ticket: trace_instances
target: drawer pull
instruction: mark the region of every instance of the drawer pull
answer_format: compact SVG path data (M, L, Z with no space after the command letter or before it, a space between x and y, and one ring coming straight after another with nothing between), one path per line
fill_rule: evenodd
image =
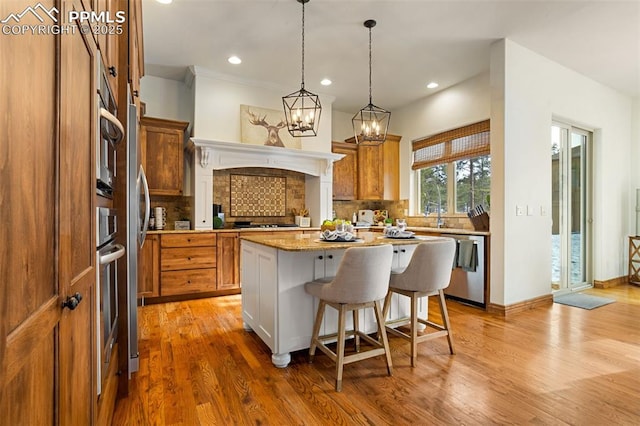
M401 252L404 253L406 252L406 249L401 249Z
M186 258L190 261L193 259L190 257Z
M189 280L188 279L187 284L191 284L191 280Z
M333 255L329 255L328 257L329 259L333 259Z
M398 253L398 250L394 250L393 253L396 254Z
M321 255L317 257L319 258L317 259L322 260L323 258L323 256Z

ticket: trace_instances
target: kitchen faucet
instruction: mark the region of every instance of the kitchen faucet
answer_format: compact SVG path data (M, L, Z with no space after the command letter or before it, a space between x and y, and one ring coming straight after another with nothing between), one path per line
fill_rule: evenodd
M437 219L436 224L437 228L444 227L445 223L441 216L442 206L441 193L439 185L435 184L434 186L436 187L438 196L438 203L427 201L424 206L424 216L428 216L429 212L429 205L435 205L437 208Z

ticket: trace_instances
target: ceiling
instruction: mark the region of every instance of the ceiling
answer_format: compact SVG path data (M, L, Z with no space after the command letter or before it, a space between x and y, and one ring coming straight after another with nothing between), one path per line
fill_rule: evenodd
M362 24L368 18L378 22L373 31L373 104L392 110L488 70L491 43L506 38L599 82L633 97L640 96L640 1L584 1L386 0L311 0L305 7L305 88L310 91L335 97L334 109L354 113L368 103L368 31ZM299 90L301 79L301 4L294 0L173 0L173 4L165 5L152 0L143 0L144 45L146 74L181 80L188 65L197 65L217 73L278 88L284 95ZM228 64L227 57L238 55L244 61L239 65ZM320 80L326 77L334 82L329 86L320 86ZM439 82L438 89L427 89L426 84L431 81ZM543 80L531 84L544 84Z

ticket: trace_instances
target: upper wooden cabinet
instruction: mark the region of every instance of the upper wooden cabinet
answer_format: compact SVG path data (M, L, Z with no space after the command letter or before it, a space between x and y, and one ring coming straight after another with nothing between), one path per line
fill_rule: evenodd
M189 123L185 122L148 117L142 117L140 121L141 126L140 131L141 159L146 173L150 195L183 195L183 147Z
M349 200L355 198L337 198L343 197L352 175L346 172L347 164L353 161L353 157L357 157L355 164L356 173L357 177L351 187L357 188L356 199L363 200L399 200L399 143L402 136L388 135L384 143L378 144L370 144L362 143L356 146L354 137L346 140L338 147L346 152L347 147L356 147L351 149L351 159L343 166L339 166L337 175L334 167L334 200ZM338 143L333 142L334 152L347 154L336 150ZM353 156L353 150L357 150L357 156ZM339 195L336 198L336 188Z
M346 155L342 159L333 163L333 200L354 200L358 197L356 191L357 187L356 183L358 178L358 162L357 147L354 143L336 142L332 142L332 152Z
M138 116L141 116L140 109L140 80L144 75L144 55L142 25L142 0L134 0L129 2L129 37L128 41L129 45L128 59L129 63L129 70L128 81L130 81L132 102L135 104L138 111Z

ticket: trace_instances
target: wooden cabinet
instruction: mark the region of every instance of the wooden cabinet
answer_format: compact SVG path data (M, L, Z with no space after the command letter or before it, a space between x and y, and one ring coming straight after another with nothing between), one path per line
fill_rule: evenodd
M4 223L3 242L0 246L0 268L3 282L0 288L0 409L2 424L50 425L95 424L96 372L96 292L95 185L96 47L92 37L78 32L61 35L29 33L11 37L0 36L0 50L5 59L0 64L0 92L7 101L0 119L2 154L0 197L0 220ZM65 17L70 10L81 11L83 7L79 0L58 2L44 0L39 3L46 11L56 6ZM8 16L34 6L31 1L0 2L0 16ZM82 296L81 302L73 309L63 307L63 303L76 292ZM39 25L38 19L25 15L20 24ZM14 60L25 56L28 51L28 60Z
M96 0L92 2L93 11L99 14L108 15L110 20L115 22L109 23L97 22L88 24L92 34L97 42L101 56L108 82L116 104L120 105L118 98L118 89L119 83L118 73L125 72L127 68L126 63L119 63L120 39L125 36L124 32L126 27L124 23L119 23L115 20L120 18L115 14L119 11L126 13L126 3L119 0Z
M222 232L217 234L217 290L224 290L240 288L239 265L239 233L230 233Z
M186 234L165 234L161 236L160 272L160 295L166 296L180 295L212 291L216 290L216 243L217 237L216 233Z
M343 154L346 156L333 164L333 200L353 200L357 199L358 163L358 148L354 143L336 142L332 142L332 152L338 154Z
M336 153L342 153L348 156L334 164L334 200L399 200L399 144L401 137L394 135L387 135L385 142L380 144L355 144L355 138L348 139L343 143L333 143L332 150ZM350 192L349 187L358 188L353 199ZM344 164L338 164L348 158Z
M154 195L183 195L183 147L186 136L186 131L189 123L185 122L148 117L142 117L140 121L141 126L140 133L141 155L142 163L145 168L149 187L149 194Z
M635 285L640 285L640 236L630 236L629 239L628 282Z
M144 54L142 24L142 0L133 0L129 2L129 23L128 54L129 70L128 80L130 83L132 100L135 105L138 112L138 117L142 116L141 110L140 93L140 81L144 74Z
M138 297L156 297L160 295L160 235L147 235L139 256Z

